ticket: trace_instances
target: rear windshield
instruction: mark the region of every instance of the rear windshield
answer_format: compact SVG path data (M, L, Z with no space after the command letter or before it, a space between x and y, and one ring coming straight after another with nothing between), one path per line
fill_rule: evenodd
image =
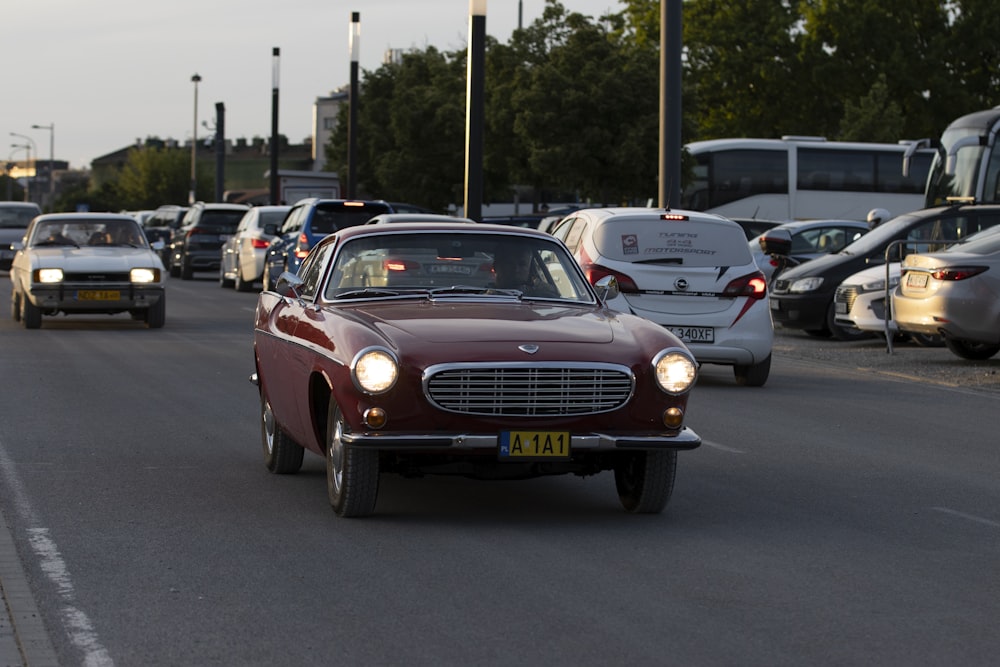
M202 214L197 224L198 227L204 231L212 231L225 233L234 231L247 211L234 210L230 211L217 211L205 210Z
M29 206L4 206L0 205L0 228L18 228L22 229L27 227L29 222L36 216L40 214L40 210Z
M332 202L317 205L310 224L310 230L312 234L329 234L344 228L362 225L374 216L387 213L392 213L392 209L386 204L373 203L355 204Z
M753 262L744 232L738 224L721 221L668 221L656 219L623 218L619 220L613 219L606 221L595 230L594 242L600 254L612 260L636 263L645 262L668 263L694 267L737 266Z

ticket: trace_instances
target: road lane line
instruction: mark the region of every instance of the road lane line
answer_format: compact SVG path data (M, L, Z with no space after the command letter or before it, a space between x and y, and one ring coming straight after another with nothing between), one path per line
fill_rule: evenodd
M745 454L745 451L730 447L717 443L710 441L702 440L702 444L708 447L731 453L738 454Z
M1000 522L974 515L969 514L948 508L944 507L932 507L931 509L935 511L966 519L978 523L998 528L1000 528Z
M37 514L28 499L21 482L15 471L15 466L1 440L0 443L0 470L11 493L15 510L27 526L28 541L39 560L41 569L50 582L56 586L62 605L59 612L62 625L72 644L84 654L84 664L90 667L113 667L114 663L107 651L100 643L87 615L76 606L75 593L70 575L55 543L48 535L48 528L39 527L40 522ZM48 640L41 644L35 639L32 651L55 655ZM25 620L18 621L16 610L11 609L13 620L21 626ZM26 656L30 665L34 663L30 654ZM40 622L40 614L36 611L33 616ZM37 664L49 664L46 659Z

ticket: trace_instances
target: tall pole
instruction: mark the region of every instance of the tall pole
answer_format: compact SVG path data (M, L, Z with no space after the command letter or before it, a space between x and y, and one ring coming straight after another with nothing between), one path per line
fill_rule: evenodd
M350 87L348 137L348 176L347 199L353 199L357 198L357 153L359 100L359 60L360 38L360 12L352 12L349 36L350 66Z
M33 139L29 136L13 132L10 132L10 135L24 139L29 142L27 159L28 164L31 168L31 177L26 176L25 180L26 184L25 195L25 202L33 201L30 196L31 182L37 175L36 165L37 161L37 147ZM35 155L35 162L32 161L32 151Z
M197 134L198 94L198 84L201 80L201 76L196 73L190 78L194 85L194 103L193 130L191 150L191 168L189 196L189 204L193 204L197 201L196 196L196 187L197 183L196 166Z
M223 102L217 102L215 106L216 110L216 123L215 146L216 167L215 188L215 202L222 202L224 197L225 173L225 107Z
M470 35L467 60L467 95L465 189L464 216L477 221L482 220L483 177L484 71L485 60L486 14L486 0L470 0Z
M50 135L49 167L48 172L49 206L49 212L54 211L54 202L55 198L54 189L55 182L54 175L54 122L47 125L35 124L31 125L33 129L45 129L49 131Z
M269 185L271 205L278 205L280 201L278 166L279 151L278 138L279 87L280 61L280 47L273 47L272 52L272 118L271 129Z
M660 125L659 156L660 168L658 197L661 208L679 205L681 178L681 80L682 0L660 0L661 14L660 85Z

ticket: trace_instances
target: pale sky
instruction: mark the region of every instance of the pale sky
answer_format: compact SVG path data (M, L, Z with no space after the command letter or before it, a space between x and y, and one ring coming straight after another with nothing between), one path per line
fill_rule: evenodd
M49 158L50 134L54 135L55 160L69 160L71 168L87 168L92 160L151 136L183 142L192 137L195 112L193 74L202 76L198 88L198 139L212 133L202 123L214 124L216 102L224 103L227 139L270 136L272 97L272 48L280 48L279 132L298 144L311 135L313 101L350 82L348 38L352 12L359 12L361 28L359 66L363 72L379 68L385 50L434 47L447 52L467 47L470 0L174 0L164 1L136 0L6 0L0 13L0 45L4 66L0 112L0 129L7 139L5 159L25 160L26 152L9 145L31 143L11 132L32 138L40 160ZM505 43L517 26L519 5L525 27L541 16L545 0L487 0L486 32ZM594 17L623 9L618 0L561 0L566 9ZM32 125L54 126L54 133Z

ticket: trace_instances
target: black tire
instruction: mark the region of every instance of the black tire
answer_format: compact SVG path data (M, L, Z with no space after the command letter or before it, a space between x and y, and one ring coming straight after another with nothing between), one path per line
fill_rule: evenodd
M630 513L654 514L662 512L670 500L674 486L678 453L674 450L664 451L643 451L623 453L614 467L616 488L622 505Z
M219 275L219 284L220 288L228 288L233 287L234 281L226 279L224 272L224 267L220 266Z
M16 290L13 290L11 296L11 316L12 320L16 322L20 322L21 315L21 311L18 293Z
M734 366L734 374L737 385L752 387L760 387L764 385L768 378L771 365L771 355L769 354L764 360L756 364Z
M144 314L144 318L148 328L155 329L161 328L165 325L166 311L165 300L167 299L163 293L155 304L146 309Z
M954 354L964 359L971 360L983 360L988 359L1000 352L1000 345L946 338L944 342L946 347Z
M182 256L181 261L180 276L182 280L189 280L193 279L193 275L194 271L190 263Z
M41 309L32 304L29 297L23 293L20 298L21 311L20 320L25 329L38 329L41 327L42 315Z
M300 471L303 461L304 449L287 435L275 421L269 402L261 395L261 427L262 441L265 465L270 472L277 474L292 474Z
M841 341L852 341L872 338L875 334L872 332L856 329L843 327L835 322L835 307L832 300L828 309L826 326L829 331L832 338Z
M374 513L377 498L379 482L379 456L378 451L345 445L342 440L344 424L341 412L335 401L331 399L328 412L326 454L327 485L329 501L336 514L342 517L362 517Z
M235 277L233 283L234 289L239 292L246 292L251 291L253 281L247 281L243 279L242 268L237 261L235 269Z

